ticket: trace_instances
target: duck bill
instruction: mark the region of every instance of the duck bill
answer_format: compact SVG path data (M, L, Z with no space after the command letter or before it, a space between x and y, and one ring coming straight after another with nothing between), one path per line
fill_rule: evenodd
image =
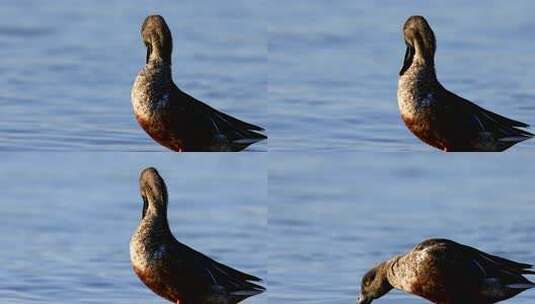
M152 52L152 46L153 45L149 44L147 46L146 60L146 64L148 64L150 56Z
M142 196L143 200L142 218L143 219L146 215L146 214L148 207L148 202L146 197L144 196Z
M399 74L401 76L408 70L411 65L412 64L415 53L415 51L413 47L408 44L407 43L406 51L402 67Z
M357 301L357 304L368 304L372 303L372 299L368 298L367 298L361 294L360 294Z

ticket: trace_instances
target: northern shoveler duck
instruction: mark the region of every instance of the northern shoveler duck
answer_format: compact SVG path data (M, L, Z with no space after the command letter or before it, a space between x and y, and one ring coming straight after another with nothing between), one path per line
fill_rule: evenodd
M131 92L131 98L135 117L140 125L155 141L168 148L175 151L240 151L252 144L268 138L264 135L257 132L265 130L260 127L240 120L216 110L182 91L176 86L172 79L171 68L172 38L171 33L163 17L156 15L146 17L141 28L141 36L147 48L146 63L143 69L138 73Z
M436 47L436 42L434 34L427 21L422 16L412 16L405 23L403 29L404 39L407 47L398 85L397 96L401 116L408 129L424 142L439 149L446 151L503 151L517 143L531 138L533 134L520 129L529 126L524 123L510 119L482 108L471 102L445 89L437 79L435 71L434 58Z
M366 273L362 279L358 304L368 304L384 295L392 289L396 288L422 297L434 303L441 304L486 304L495 303L512 297L530 288L535 287L535 285L522 275L535 273L532 265L520 263L486 253L474 248L446 239L430 239L420 243L408 253L402 256L397 256L379 264Z
M262 282L259 278L239 271L217 262L197 251L177 241L171 233L167 219L167 207L168 197L165 183L155 168L147 168L140 173L140 189L143 205L141 221L130 242L130 256L134 271L144 284L161 297L178 304L235 304L249 297L262 293L265 288L252 282Z

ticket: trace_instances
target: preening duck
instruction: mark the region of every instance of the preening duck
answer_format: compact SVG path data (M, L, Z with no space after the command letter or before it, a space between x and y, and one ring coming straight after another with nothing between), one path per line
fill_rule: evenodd
M370 304L374 300L380 298L394 288L420 296L436 304L486 304L495 303L512 297L528 289L535 287L534 283L529 281L524 275L535 274L535 270L532 265L521 263L486 253L475 248L445 239L430 239L420 243L405 255L394 257L375 266L364 275L361 282L360 295L357 304Z
M136 119L141 127L156 141L162 145L177 152L186 151L240 151L253 144L268 138L260 132L265 130L258 126L240 120L213 108L182 91L173 82L171 70L172 38L170 30L163 17L156 15L146 17L141 29L141 36L147 48L146 63L135 79L131 94L133 109Z
M247 298L264 292L265 288L259 285L260 278L247 274L215 261L203 254L177 241L172 234L167 221L167 211L168 195L165 183L155 168L147 168L140 173L140 190L143 203L141 221L130 241L130 257L134 271L144 284L161 297L177 304L236 304Z
M402 119L410 131L425 143L445 151L504 151L515 144L530 138L534 135L520 128L527 128L529 124L510 119L485 109L449 91L442 86L436 77L434 61L436 46L435 36L430 26L423 16L412 16L405 23L403 27L404 39L407 47L399 80L397 94L398 103Z

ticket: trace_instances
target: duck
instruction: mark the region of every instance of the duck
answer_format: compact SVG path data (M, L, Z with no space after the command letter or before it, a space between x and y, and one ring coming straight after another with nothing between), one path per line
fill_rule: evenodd
M261 127L243 121L215 109L193 97L178 88L172 79L171 62L172 48L173 44L171 32L163 17L159 15L149 15L144 21L141 28L141 36L147 50L145 64L142 70L137 74L131 92L131 101L135 118L140 126L158 143L174 151L181 152L195 151L208 152L235 152L240 151L255 143L268 138L260 132L266 131Z
M167 215L168 194L166 184L155 168L150 167L141 171L139 180L140 191L143 202L141 220L130 241L130 259L134 272L145 285L158 295L176 304L233 304L238 303L249 297L263 293L265 288L256 283L263 282L260 278L237 270L218 262L199 252L179 242L172 234L168 224Z
M517 262L481 251L475 248L446 239L428 239L418 244L405 255L397 256L382 262L371 269L362 277L358 304L369 304L386 294L394 288L422 297L436 304L487 304L499 302L510 298L528 289L535 287L535 284L523 276L535 273L532 265Z
M434 60L436 48L436 41L434 33L426 19L421 16L411 16L406 21L403 27L403 35L406 46L406 50L398 82L397 95L398 104L402 120L408 129L417 137L424 142L443 151L486 152L501 152L518 143L533 137L533 134L522 129L530 126L528 124L508 118L485 109L445 89L438 80L436 75Z

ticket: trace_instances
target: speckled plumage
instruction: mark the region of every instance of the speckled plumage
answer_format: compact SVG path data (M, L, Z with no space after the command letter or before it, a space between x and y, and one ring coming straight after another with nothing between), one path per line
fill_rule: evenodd
M363 277L359 304L368 304L387 293L390 289L395 288L420 296L434 303L441 304L492 304L510 298L530 288L535 287L535 284L526 279L523 275L535 273L531 265L519 263L485 253L474 248L444 239L430 239L422 242L405 255L394 257L376 266Z
M484 109L446 90L437 79L435 71L434 59L436 47L435 35L427 22L422 16L413 16L408 19L403 28L407 49L398 84L397 98L401 117L410 131L424 142L444 151L502 151L521 141L531 138L532 134L520 129L529 125L502 116Z
M259 132L264 131L261 127L242 121L224 113L216 110L180 90L173 82L171 68L172 39L170 31L162 16L154 15L146 18L142 26L141 33L147 48L146 64L138 74L133 85L131 96L132 105L136 119L140 125L155 141L168 148L175 151L241 151L250 145L268 138Z
M441 89L433 70L428 68L422 64L414 64L399 78L398 91L398 104L402 115L408 119L425 119L429 112L431 112L434 104L437 100L433 97L433 92Z
M183 304L236 304L249 297L263 292L265 288L253 282L261 282L259 278L236 270L217 262L197 251L177 241L171 233L167 220L167 190L163 180L154 168L147 168L140 174L140 191L144 203L141 221L130 241L130 258L134 271L144 284L160 296L172 302Z
M170 96L173 90L173 84L171 76L171 71L170 67L162 62L156 61L152 61L145 65L136 77L131 94L132 105L137 118L147 120L157 118L160 111L166 111L169 107Z

